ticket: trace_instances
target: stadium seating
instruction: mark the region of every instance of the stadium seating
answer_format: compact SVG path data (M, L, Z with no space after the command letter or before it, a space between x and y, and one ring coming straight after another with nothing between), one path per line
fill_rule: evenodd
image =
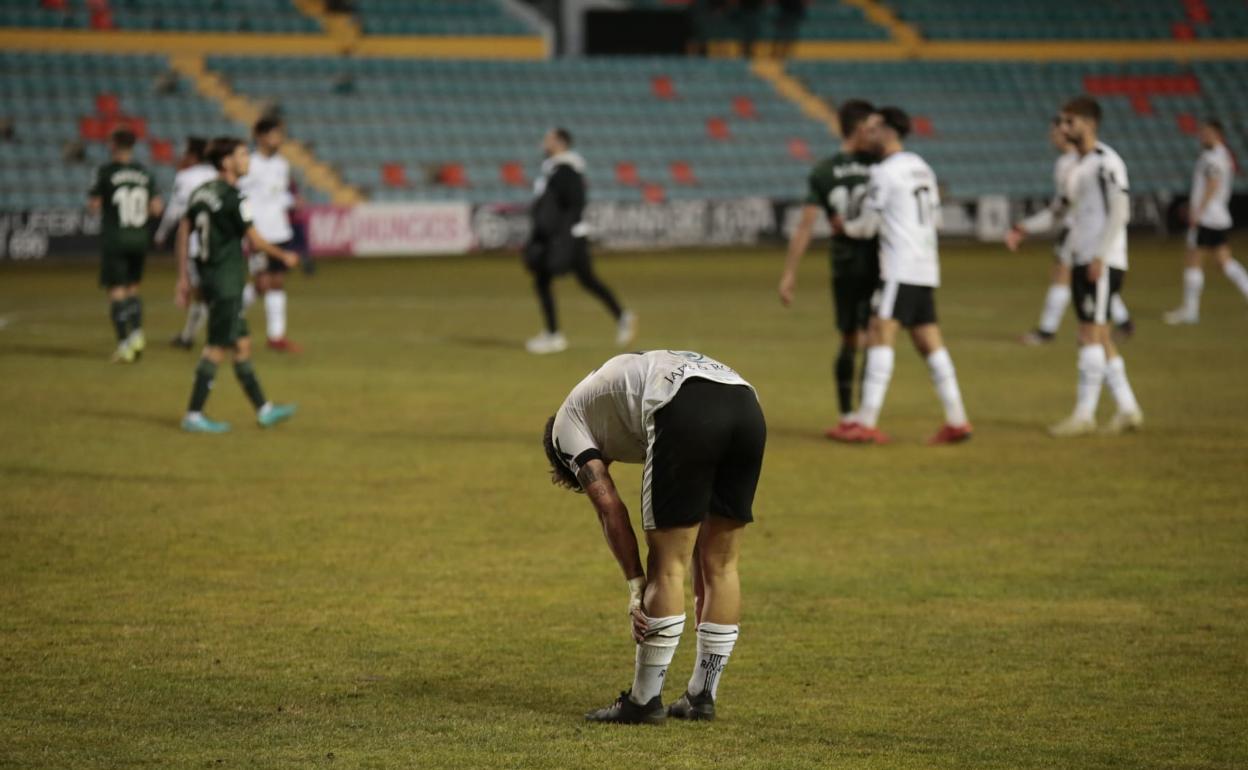
M35 0L0 0L0 26L38 28L151 30L189 32L241 32L295 34L313 34L321 31L316 22L299 12L289 0L57 0L50 2Z
M924 36L933 40L976 39L999 40L1072 40L1115 39L1137 40L1248 37L1248 5L1240 0L1135 0L1116 2L1077 0L1050 0L1034 4L1001 2L993 0L886 0L901 19L915 25Z
M467 198L476 202L524 202L532 195L527 185L517 184L513 164L519 164L531 181L539 165L539 138L551 125L560 124L570 128L587 160L595 199L637 200L661 190L667 199L749 196L793 197L801 194L805 164L789 153L794 139L824 150L834 143L825 127L805 117L738 61L640 58L507 62L382 59L213 57L208 67L225 75L238 92L280 105L293 130L313 143L318 157L337 166L346 180L378 200ZM621 163L632 167L632 177L616 173Z
M417 3L410 0L356 0L356 12L364 34L396 35L532 35L538 32L507 13L501 5L493 0L421 0Z
M1189 70L1171 62L1104 63L940 62L791 62L788 70L816 93L832 101L858 96L905 107L917 120L911 146L929 160L951 196L967 197L990 193L1040 197L1051 191L1052 152L1047 145L1048 122L1065 99L1087 90L1098 95L1106 112L1101 137L1118 150L1128 164L1133 190L1140 193L1178 193L1186 190L1197 149L1191 133L1197 120L1207 114L1218 115L1229 127L1231 148L1248 146L1248 61L1195 62ZM928 132L918 130L920 120L927 123Z
M0 209L11 210L51 207L79 208L84 204L94 168L107 159L106 136L111 127L132 118L147 138L136 147L136 157L154 170L160 188L166 195L172 183L173 166L153 158L179 154L187 134L240 133L242 128L225 119L216 105L199 97L190 84L170 75L166 58L155 56L14 53L0 52L0 117L13 122L13 141L0 141ZM67 149L80 141L86 152L80 160L67 159Z

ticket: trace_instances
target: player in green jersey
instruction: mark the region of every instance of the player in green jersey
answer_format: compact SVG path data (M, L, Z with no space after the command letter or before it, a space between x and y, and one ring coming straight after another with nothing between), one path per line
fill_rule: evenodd
M208 340L197 368L188 410L182 422L183 429L190 432L220 433L230 430L227 423L210 420L202 414L218 367L224 361L227 351L232 351L236 376L256 410L259 424L264 428L274 425L293 416L296 406L273 404L265 398L251 363L251 342L243 311L243 292L248 273L241 242L245 237L254 249L293 266L298 263L298 255L270 244L261 237L253 224L249 204L237 187L238 179L248 172L249 153L243 140L227 137L213 140L208 151L208 159L218 171L219 177L202 185L191 194L186 214L180 223L177 238L178 271L177 302L184 308L189 300L191 289L188 273L188 241L193 227L199 239L200 292L208 307Z
M808 247L818 214L821 210L830 221L838 215L847 218L856 217L865 193L871 166L878 159L868 150L866 141L870 124L879 119L870 103L857 99L844 101L837 110L843 139L839 152L817 164L809 175L807 196L796 228L790 237L788 252L779 286L780 301L787 307L793 302L799 265ZM829 435L838 428L852 422L854 385L857 353L865 348L865 335L871 312L870 303L879 279L878 239L874 237L860 240L839 233L832 238L831 257L832 287L837 327L841 336L841 345L834 367L841 424L824 432Z
M113 361L123 363L132 363L146 346L142 328L142 302L139 294L149 240L149 219L161 216L162 200L155 194L152 176L142 165L134 161L135 133L127 128L119 128L110 136L111 160L98 169L94 183L89 192L89 208L101 214L101 267L100 280L110 299L110 316L118 342Z

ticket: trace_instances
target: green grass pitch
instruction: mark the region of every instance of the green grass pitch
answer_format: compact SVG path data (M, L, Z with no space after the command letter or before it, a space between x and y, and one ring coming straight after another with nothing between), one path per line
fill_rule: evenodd
M529 357L521 342L538 328L536 304L517 258L327 262L316 278L291 277L290 334L308 350L295 358L259 351L256 368L271 398L299 402L297 419L269 433L258 429L228 367L223 367L207 412L236 426L226 437L184 435L176 429L191 383L194 356L163 345L179 323L168 262L153 264L146 290L149 352L138 366L111 366L107 306L90 265L0 268L0 767L479 767L1232 768L1248 765L1248 305L1211 269L1202 326L1168 329L1157 319L1179 299L1179 246L1136 238L1127 295L1140 327L1124 354L1148 423L1140 435L1055 442L1042 429L1072 408L1075 372L1072 318L1049 348L1027 349L1014 342L1037 315L1049 264L1044 244L1019 257L988 247L947 244L939 309L977 436L962 448L922 447L941 417L922 362L903 344L881 424L897 441L887 448L836 447L819 436L835 415L826 260L811 251L795 309L782 310L774 295L782 257L777 250L606 256L599 268L641 318L639 346L696 349L732 364L758 387L770 426L768 457L742 565L746 605L741 640L722 681L719 723L645 729L586 726L581 714L608 701L632 679L624 586L585 500L550 486L540 445L541 426L575 382L614 353L608 317L568 280L558 288L572 349L557 357ZM675 698L691 671L693 633L685 634L664 697ZM634 466L617 470L626 500L635 505L639 474Z

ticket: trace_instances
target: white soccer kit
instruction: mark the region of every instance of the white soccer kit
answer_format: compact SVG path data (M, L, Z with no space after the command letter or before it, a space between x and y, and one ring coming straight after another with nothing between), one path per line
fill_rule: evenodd
M567 467L575 474L591 459L645 464L643 471L643 524L652 529L653 519L648 492L651 486L652 469L649 461L656 437L655 414L675 397L684 383L692 379L703 379L724 384L753 387L733 369L696 351L663 351L624 354L614 357L575 386L556 413L553 431L555 448Z
M1111 196L1126 196L1129 188L1126 166L1120 156L1106 144L1098 141L1092 150L1080 158L1068 177L1066 198L1069 206L1070 224L1069 247L1074 265L1087 265L1095 258L1101 258L1108 267L1124 270L1128 269L1127 246L1127 222L1123 220L1108 242L1107 253L1098 254L1110 218Z
M1195 224L1201 227L1218 230L1230 229L1233 224L1229 206L1233 191L1234 169L1234 162L1225 145L1219 143L1215 147L1202 152L1196 164L1192 183L1190 203L1193 215L1205 196L1210 183L1216 184L1216 189L1210 201L1204 208Z
M239 188L250 202L255 218L255 225L262 238L275 245L285 244L293 238L293 230L290 223L289 211L294 205L294 199L290 191L290 169L288 161L279 152L267 157L258 151L251 154L248 174L239 180Z
M1075 150L1071 149L1059 156L1055 161L1053 174L1056 203L1059 210L1063 208L1062 203L1065 197L1069 176L1078 163L1079 155ZM1066 209L1061 222L1062 231L1056 246L1057 256L1060 262L1067 266L1071 265L1071 257L1069 233L1073 220L1072 211Z
M880 266L881 278L886 283L934 287L939 286L940 276L937 236L940 202L935 174L925 161L914 152L902 151L893 154L871 168L867 194L863 207L879 215Z
M217 178L218 172L211 164L201 163L180 170L175 175L170 200L164 211L156 236L157 241L163 241L171 230L176 227L187 211L191 195L200 186ZM198 277L196 263L199 253L199 239L197 231L192 227L188 241L188 263L189 275L192 285L198 285Z

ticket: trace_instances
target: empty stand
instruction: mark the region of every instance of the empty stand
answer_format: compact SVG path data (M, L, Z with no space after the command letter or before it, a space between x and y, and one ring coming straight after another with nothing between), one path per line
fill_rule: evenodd
M442 35L533 35L537 32L511 16L496 0L356 0L356 12L364 34L437 36Z
M321 31L316 22L300 13L290 0L62 0L44 4L36 0L3 0L0 4L0 26L16 27L87 29L152 30L187 32L243 32L281 34L315 34Z

